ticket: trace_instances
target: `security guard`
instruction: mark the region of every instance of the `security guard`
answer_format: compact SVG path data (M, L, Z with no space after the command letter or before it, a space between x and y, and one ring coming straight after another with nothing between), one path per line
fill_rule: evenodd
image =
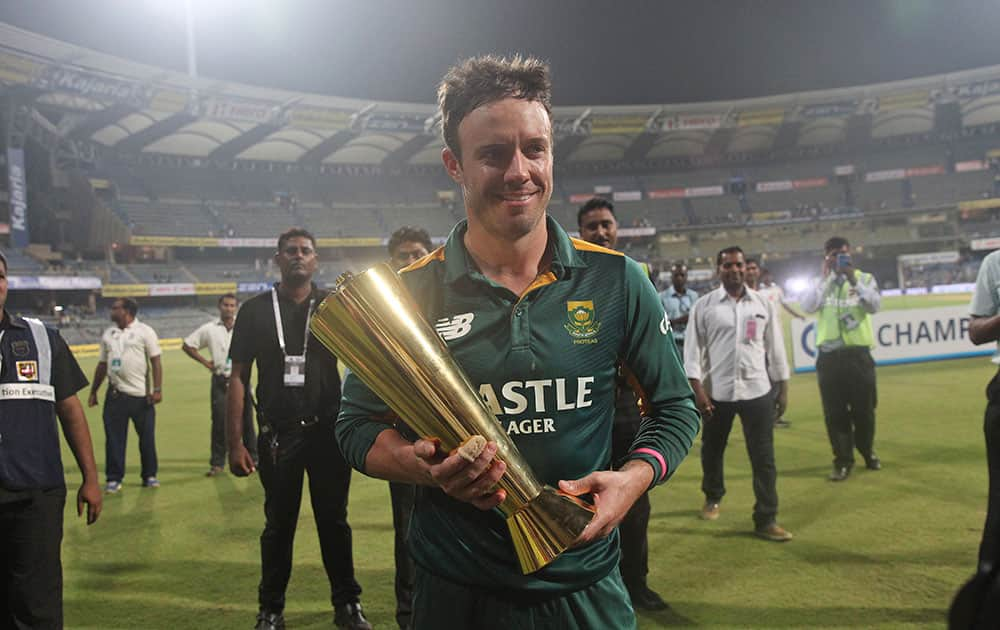
M816 370L827 429L834 455L833 470L829 477L830 481L845 481L853 469L855 447L861 453L869 470L881 470L881 461L874 451L875 411L877 399L875 366L870 351L874 344L871 315L879 310L881 299L875 277L853 267L848 240L841 237L832 237L826 242L821 281L803 296L799 304L806 313L819 312L816 335L817 357Z
M446 148L442 153L447 174L462 188L468 217L454 228L446 244L402 273L401 278L499 421L541 481L574 495L597 494L598 511L575 546L535 573L522 574L503 518L495 508L506 496L494 487L506 465L493 459L498 445L489 442L473 463L440 451L432 440L410 442L379 419L389 411L355 375L348 373L336 434L347 460L368 475L427 486L418 496L409 532L416 568L413 629L452 627L488 629L499 628L634 628L637 621L619 572L617 525L638 497L676 472L698 431L698 415L656 291L637 264L624 255L571 237L545 213L553 190L550 91L547 66L536 59L484 57L470 59L450 70L438 91ZM609 471L618 363L625 362L644 393L645 417L623 463Z
M75 393L87 385L87 380L62 337L36 320L14 316L4 308L7 296L7 261L0 253L0 306L3 310L0 328L0 498L0 628L62 629L63 625L61 547L66 489L56 422L57 415L65 437L83 474L83 482L77 494L78 515L87 505L87 524L95 523L101 511L102 502L92 444L83 408Z
M265 527L260 540L262 569L256 630L281 630L284 626L285 591L292 571L292 549L300 508L304 473L308 473L310 493L324 565L330 582L335 626L355 630L371 630L359 603L361 588L354 575L351 529L346 518L351 470L336 443L333 426L340 403L340 381L336 358L323 351L307 331L310 316L325 295L310 281L318 266L314 237L305 229L293 228L280 235L275 260L281 272L281 280L271 290L247 300L237 316L230 347L232 369L227 402L227 434L230 470L240 477L256 471L254 459L242 443L244 399L254 361L259 371L256 391L259 432L258 441L260 477L265 493Z

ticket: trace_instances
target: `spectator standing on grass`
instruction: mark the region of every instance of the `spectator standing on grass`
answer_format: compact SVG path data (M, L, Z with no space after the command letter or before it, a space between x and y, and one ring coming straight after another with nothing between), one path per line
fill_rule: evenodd
M255 630L283 630L285 595L292 568L292 550L301 504L303 480L307 474L323 564L330 584L335 626L355 630L371 630L360 605L361 587L355 578L351 529L346 517L351 471L334 436L334 424L341 400L337 358L323 349L308 330L310 317L325 295L312 281L318 262L314 236L303 228L292 228L279 236L275 260L282 278L268 291L246 301L235 324L230 349L232 368L227 404L227 435L230 471L241 477L257 471L257 464L242 440L244 407L253 363L259 371L256 392L259 433L258 443L260 479L264 489L265 528L261 536L261 579L258 592L259 611Z
M183 352L211 372L210 399L211 426L210 433L210 468L205 476L212 477L223 473L227 454L226 441L226 407L228 386L231 373L231 361L229 357L229 348L239 302L235 294L229 293L220 297L218 301L219 318L204 324L183 340ZM242 440L254 461L257 461L257 446L254 426L252 400L247 389L244 403ZM210 358L205 358L198 350L209 349Z
M14 316L5 308L8 291L6 258L0 253L0 400L0 586L0 628L63 628L61 547L66 490L56 419L84 477L76 498L77 513L81 516L86 505L88 526L96 521L103 507L90 433L82 405L75 393L87 386L87 380L61 335L38 320Z
M782 331L772 305L758 293L745 285L745 256L739 247L732 246L721 250L717 256L717 269L722 286L698 299L690 313L684 351L685 369L703 418L702 445L703 490L706 499L700 515L704 520L717 520L720 514L720 502L725 494L724 471L724 453L735 416L739 413L752 470L755 502L753 516L756 535L769 541L784 542L792 539L793 535L777 523L778 501L773 437L774 417L782 413L787 404L787 383L789 376ZM777 395L772 397L772 382L777 383Z
M698 293L687 286L687 278L688 270L686 265L682 262L676 262L671 269L671 286L658 294L669 319L674 339L681 354L683 353L685 334L691 307L698 298Z
M875 277L854 267L847 238L832 237L825 244L821 278L815 286L803 294L800 304L806 313L819 312L816 327L816 371L828 435L834 455L833 470L828 479L838 482L846 480L851 474L854 464L854 449L860 452L869 471L881 470L881 460L874 451L875 417L877 398L875 365L869 349L875 344L871 315L880 309L881 298Z
M156 333L152 328L137 320L138 304L131 298L114 299L111 309L111 320L115 323L102 334L99 360L95 370L88 401L90 408L98 404L98 391L106 376L109 383L104 405L103 418L106 437L106 493L113 494L121 491L125 470L128 424L131 419L138 436L141 461L141 479L143 487L157 488L160 484L156 476L158 466L155 442L155 405L162 401L162 379L161 351ZM152 389L150 389L150 371L152 375Z

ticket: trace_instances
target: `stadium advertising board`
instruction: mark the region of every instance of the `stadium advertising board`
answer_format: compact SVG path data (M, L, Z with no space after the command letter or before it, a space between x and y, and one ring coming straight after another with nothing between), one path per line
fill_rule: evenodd
M149 295L149 285L145 284L109 284L102 286L101 292L103 297L140 297Z
M197 295L219 295L229 293L235 293L237 289L237 284L234 282L215 282L213 283L196 283L194 286L194 293Z
M0 53L0 82L7 84L21 84L29 82L33 76L37 74L43 66L38 62L16 55L8 53Z
M569 201L575 204L580 203L584 203L594 197L594 194L590 193L585 193L581 194L571 194L569 197Z
M977 347L969 340L968 331L970 318L967 305L921 309L884 311L872 315L875 344L872 353L877 365L886 365L992 355L994 347ZM796 372L814 371L816 357L815 320L795 320L791 322L794 367Z
M7 152L8 190L11 233L11 243L14 248L25 248L30 244L27 211L27 185L24 164L24 149L10 147Z
M195 287L194 283L164 283L160 284L148 285L148 296L182 296L195 294Z
M664 119L662 127L663 131L704 130L712 130L720 128L723 124L724 116L717 114L706 114L702 115L685 115L669 116Z
M592 135L609 135L618 134L631 135L641 133L646 129L647 116L592 116L590 120Z
M617 191L613 192L612 197L614 202L627 201L642 201L642 192L637 190L633 190L631 191Z
M878 110L882 112L886 112L904 109L916 109L926 107L930 101L930 95L928 91L924 90L903 92L881 96L878 99Z
M715 196L721 196L725 193L722 185L708 186L681 188L650 190L647 195L649 199L691 198Z
M825 177L815 177L811 178L792 180L793 189L797 190L821 187L829 185L829 180Z
M271 120L276 109L275 105L267 102L242 99L225 98L213 96L201 101L201 113L208 118L255 123L265 123Z
M147 107L152 93L152 87L137 82L79 71L62 66L45 66L41 72L32 77L32 84L42 90L58 92L68 92L95 99L112 101L140 108Z
M424 133L424 127L426 116L392 113L373 113L367 117L364 125L365 129L372 130L417 133Z
M311 107L293 107L289 115L289 122L291 126L309 129L345 130L349 125L352 112L332 109Z
M974 251L993 250L1000 249L1000 238L996 237L991 238L973 239L970 243L970 249Z
M12 275L7 277L9 289L18 290L94 290L102 288L102 282L100 278L95 276L61 276L57 275L47 276L24 276Z
M982 160L968 160L955 163L954 168L956 173L967 172L973 172L986 170L989 168L988 163Z
M1000 208L1000 198L992 198L969 201L961 201L958 205L959 210L965 211L970 210L983 210L996 208Z
M738 127L761 126L776 126L783 123L785 113L783 109L768 109L746 112L742 112L738 115L737 122Z
M805 105L799 111L800 116L807 118L817 118L844 117L852 115L858 109L858 102L853 100L845 101L817 104Z

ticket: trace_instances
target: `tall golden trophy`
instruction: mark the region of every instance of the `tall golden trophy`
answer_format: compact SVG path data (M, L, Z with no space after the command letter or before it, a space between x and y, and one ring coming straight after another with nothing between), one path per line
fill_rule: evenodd
M593 506L540 483L517 448L451 356L444 342L426 321L398 276L388 264L381 264L355 276L342 275L336 288L320 305L311 321L312 334L421 436L440 440L441 448L448 453L476 434L498 444L496 457L508 466L498 485L508 494L499 508L505 516L522 571L527 574L546 566L575 541L596 513Z

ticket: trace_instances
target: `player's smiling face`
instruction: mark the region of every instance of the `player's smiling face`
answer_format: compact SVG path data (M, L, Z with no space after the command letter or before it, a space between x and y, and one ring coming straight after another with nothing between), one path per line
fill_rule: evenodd
M550 117L541 103L513 98L505 98L481 106L466 115L459 125L458 134L461 158L446 149L443 156L448 173L461 186L470 222L497 238L504 240L516 240L538 228L552 194L552 141Z

